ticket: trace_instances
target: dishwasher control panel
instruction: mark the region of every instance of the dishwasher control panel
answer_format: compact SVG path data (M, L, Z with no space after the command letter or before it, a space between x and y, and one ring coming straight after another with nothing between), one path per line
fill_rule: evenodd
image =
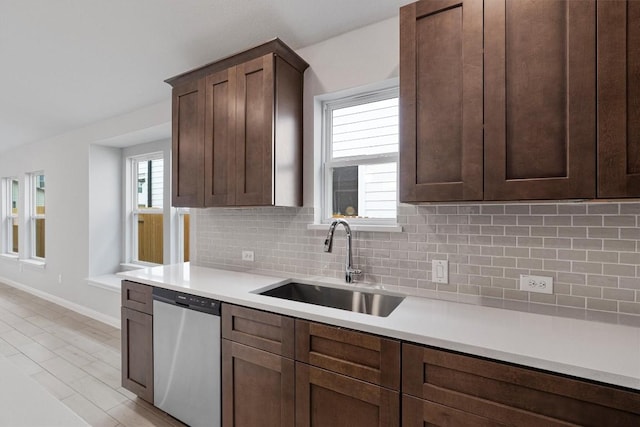
M189 294L173 290L153 287L153 299L162 302L182 307L215 315L220 315L220 310L221 302L213 299Z

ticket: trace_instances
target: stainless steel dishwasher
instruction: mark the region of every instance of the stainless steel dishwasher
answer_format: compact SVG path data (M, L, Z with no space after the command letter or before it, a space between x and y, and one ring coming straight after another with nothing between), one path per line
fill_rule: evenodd
M221 423L221 360L220 302L215 300L166 289L154 288L153 293L154 405L191 427L208 426L220 427Z

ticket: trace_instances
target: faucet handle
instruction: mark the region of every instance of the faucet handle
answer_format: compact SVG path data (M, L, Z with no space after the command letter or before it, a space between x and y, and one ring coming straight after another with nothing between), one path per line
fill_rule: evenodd
M349 268L346 270L345 277L345 281L348 283L352 283L356 279L362 274L362 270L359 269Z

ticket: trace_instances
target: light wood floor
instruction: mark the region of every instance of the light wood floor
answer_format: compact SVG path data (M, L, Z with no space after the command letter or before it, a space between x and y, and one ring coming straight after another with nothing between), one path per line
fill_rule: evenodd
M133 427L156 426L185 426L121 387L120 330L76 313L32 295L0 283L0 355L15 363L17 367L37 381L52 394L91 425L101 427L129 426Z

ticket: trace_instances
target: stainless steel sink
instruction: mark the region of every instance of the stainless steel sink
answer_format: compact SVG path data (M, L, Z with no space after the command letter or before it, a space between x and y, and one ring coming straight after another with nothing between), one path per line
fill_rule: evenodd
M265 291L259 292L262 295L339 309L383 317L387 317L404 299L405 297L357 290L352 290L307 284L294 282L290 282Z

